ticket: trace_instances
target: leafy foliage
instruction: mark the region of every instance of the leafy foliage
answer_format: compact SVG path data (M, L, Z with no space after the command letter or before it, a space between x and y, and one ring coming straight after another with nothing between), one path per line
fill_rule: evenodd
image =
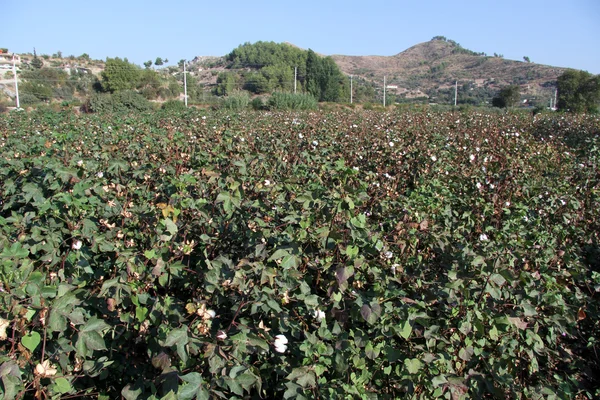
M520 97L520 90L519 86L515 85L511 85L501 89L497 95L493 99L491 104L495 107L502 108L506 108L513 107L519 103Z
M595 76L585 71L567 70L557 80L558 99L557 106L559 110L577 113L589 112L590 113L597 113L600 101L600 75Z
M127 58L123 59L117 58L106 58L105 67L101 73L102 87L106 92L115 92L123 90L130 90L135 89L139 82L141 70L135 65L128 62Z
M311 94L300 94L276 92L268 99L268 108L276 110L313 110L317 108L317 101Z
M153 105L143 96L133 91L121 91L112 94L108 93L97 93L92 95L85 104L83 108L86 112L97 113L108 113L131 112L142 112L151 110Z
M278 398L598 398L598 352L600 273L600 169L600 120L577 115L485 115L477 113L389 112L209 112L190 109L179 112L75 115L63 112L12 113L0 116L0 388L2 397L85 397L139 399Z

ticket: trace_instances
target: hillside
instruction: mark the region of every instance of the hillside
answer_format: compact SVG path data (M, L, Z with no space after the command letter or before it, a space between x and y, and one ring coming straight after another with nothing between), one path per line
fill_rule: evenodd
M452 41L433 40L413 46L393 56L357 56L333 55L332 57L345 74L361 77L371 81L382 82L385 75L388 85L398 86L397 94L414 95L418 93L428 93L453 87L456 81L461 85L466 85L474 89L488 87L495 90L500 87L511 84L520 84L523 94L541 95L552 92L556 79L566 69L532 63L510 60L499 57L486 56L464 49Z
M387 93L395 97L396 101L419 101L446 103L453 102L455 81L459 86L458 103L481 104L489 103L500 87L513 84L520 85L522 97L529 105L536 104L547 105L554 92L556 78L564 72L565 68L549 66L534 63L504 59L502 56L489 56L466 49L451 40L435 38L433 40L415 45L393 56L362 56L332 55L331 57L345 75L353 75L354 91L359 91L367 87L373 98L368 101L380 101L384 76L386 77ZM190 66L190 70L207 89L216 85L218 74L224 71L238 71L242 75L252 68L232 70L224 57L195 57Z
M519 84L524 106L547 106L554 95L556 80L566 69L520 61L508 60L500 56L489 56L463 48L457 43L440 36L429 41L415 45L393 56L360 56L334 55L330 57L344 75L352 76L354 102L380 102L382 98L384 76L386 79L388 102L422 102L452 104L454 100L454 84L458 82L458 104L488 104L499 89L507 85ZM198 85L195 91L197 99L205 99L210 92L219 94L217 80L227 71L235 76L231 89L247 89L248 83L257 78L256 72L261 68L255 65L235 64L225 56L197 56L188 65L190 82ZM105 63L100 60L91 60L86 57L58 57L42 56L45 68L69 70L84 70L93 74L89 78L100 75ZM170 83L182 86L184 78L179 64L156 69L164 86ZM274 90L290 90L294 83L293 67L288 67L279 80L281 89L266 89L256 94L267 94ZM13 89L11 74L8 70L1 78L7 79L0 83L5 93L3 102L8 102ZM299 90L303 90L304 70L298 70ZM23 67L31 61L32 54L22 54ZM348 85L342 101L349 101L349 80L343 84ZM79 92L74 95L83 100L89 93ZM290 42L282 45L303 51ZM287 65L300 65L295 62ZM92 81L85 87L91 87Z

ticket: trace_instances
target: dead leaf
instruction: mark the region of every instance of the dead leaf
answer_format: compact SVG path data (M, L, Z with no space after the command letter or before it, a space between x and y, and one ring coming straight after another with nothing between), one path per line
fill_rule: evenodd
M577 315L577 320L580 321L585 319L586 318L586 314L583 308L579 308Z

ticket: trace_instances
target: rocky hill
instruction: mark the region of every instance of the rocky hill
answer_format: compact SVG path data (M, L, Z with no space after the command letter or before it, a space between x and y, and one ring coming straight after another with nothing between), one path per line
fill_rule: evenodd
M461 87L467 86L469 90L487 88L494 90L505 85L516 84L520 86L522 94L547 95L553 91L556 79L566 69L521 61L508 60L498 56L488 56L465 49L453 41L437 39L418 44L393 56L356 56L334 55L333 58L344 73L372 81L383 82L384 75L389 86L397 86L396 92L412 98L441 90L453 88L456 81Z
M388 94L395 95L397 101L416 101L447 103L452 102L454 97L454 85L458 83L459 90L458 103L480 104L489 103L499 88L509 85L520 85L523 100L531 104L548 104L554 93L556 78L564 72L566 68L549 66L529 62L504 59L501 55L489 56L463 48L456 42L438 36L430 41L418 44L392 56L359 56L335 55L331 56L344 74L353 76L355 87L367 85L371 86L376 94L375 98L380 97L383 90L383 81L385 75ZM197 79L208 88L215 84L218 73L227 70L228 66L224 57L198 57L190 64L190 69Z

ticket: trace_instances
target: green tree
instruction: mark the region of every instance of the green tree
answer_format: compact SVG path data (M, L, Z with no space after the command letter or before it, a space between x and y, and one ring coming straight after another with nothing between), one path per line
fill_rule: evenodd
M156 66L160 66L164 64L164 63L161 57L157 57L154 63Z
M319 101L325 101L336 102L340 100L345 92L349 93L344 87L347 80L341 72L335 62L331 57L322 58L313 51L309 49L307 55L305 85L307 92L311 94Z
M151 60L149 60L143 63L146 69L150 69L152 65L153 64Z
M558 110L579 113L587 112L590 113L597 113L600 100L600 75L595 76L586 71L567 70L562 75L557 78L557 83L558 97L557 106Z
M525 62L529 63L531 62L529 57L528 56L524 56L523 58Z
M218 75L217 80L217 86L214 91L215 94L219 96L225 96L233 92L237 88L238 82L238 77L236 74L229 72L223 72Z
M139 84L141 69L135 65L128 62L127 58L121 59L117 57L115 58L107 58L104 71L101 74L103 90L110 92L117 92L117 91L134 89Z
M34 56L32 61L31 62L31 66L32 66L37 69L41 69L43 67L43 63L42 61L37 55L35 48L34 49Z
M500 108L505 108L514 107L520 100L520 90L519 86L515 85L511 85L501 89L497 95L492 99L492 106Z

